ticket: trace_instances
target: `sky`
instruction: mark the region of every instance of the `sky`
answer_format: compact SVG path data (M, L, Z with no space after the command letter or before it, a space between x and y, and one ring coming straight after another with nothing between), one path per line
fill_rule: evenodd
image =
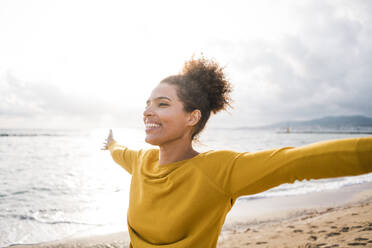
M306 120L331 115L361 115L372 116L372 1L362 0L344 1L338 0L284 1L278 0L215 1L190 0L184 1L64 0L0 0L0 128L45 128L142 127L142 115L146 101L152 90L163 78L180 72L185 61L201 54L216 61L225 68L225 73L234 87L232 95L234 109L211 116L210 125L234 127L263 125L290 120Z

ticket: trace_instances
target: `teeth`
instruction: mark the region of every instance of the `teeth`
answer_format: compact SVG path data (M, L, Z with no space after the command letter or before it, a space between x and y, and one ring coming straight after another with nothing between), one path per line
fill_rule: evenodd
M146 128L153 128L160 127L160 125L159 124L151 123L147 123L145 124Z

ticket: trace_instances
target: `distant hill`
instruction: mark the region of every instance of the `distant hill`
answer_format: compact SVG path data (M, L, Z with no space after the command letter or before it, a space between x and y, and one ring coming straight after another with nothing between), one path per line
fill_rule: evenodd
M372 118L364 116L358 115L353 116L327 116L322 118L309 120L305 121L289 121L277 123L270 125L264 127L271 128L292 128L299 129L307 128L305 129L311 128L315 128L338 129L344 129L367 128L372 128Z

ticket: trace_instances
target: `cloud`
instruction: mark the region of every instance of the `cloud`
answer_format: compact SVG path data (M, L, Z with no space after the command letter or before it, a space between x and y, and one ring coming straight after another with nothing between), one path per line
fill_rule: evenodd
M256 119L264 123L294 119L307 119L330 115L359 114L372 116L372 42L372 31L370 27L371 15L366 9L372 10L372 3L367 4L365 0L344 4L339 1L312 1L292 9L293 22L298 22L299 30L293 34L285 34L277 40L249 40L214 42L214 46L236 52L230 54L232 73L237 92L235 96L239 118L246 116L245 120Z
M122 5L104 5L106 18L97 19L95 13L103 8L99 4L91 11L86 12L82 20L79 11L74 12L70 21L66 23L60 19L71 6L67 1L62 12L59 7L44 11L49 7L42 4L40 13L31 13L42 18L30 28L16 33L22 36L13 36L13 30L21 27L9 21L17 17L18 6L13 6L13 11L2 17L8 39L6 56L1 60L0 67L17 72L17 74L5 73L0 82L0 125L16 118L18 123L28 123L37 119L40 126L53 122L78 123L86 122L92 125L106 125L102 123L139 123L142 107L151 84L169 73L176 73L181 68L183 60L200 51L224 65L235 88L233 95L235 109L231 111L232 115L218 114L215 118L225 125L237 126L266 124L279 121L308 119L331 115L359 114L372 116L371 96L372 60L372 2L361 0L349 1L343 0L321 1L314 0L296 1L285 0L281 1L264 0L232 3L221 1L200 4L197 8L185 2L182 13L176 5L165 3L166 9L156 4L151 11L137 15L140 6L125 9ZM76 85L76 92L67 91L62 82ZM23 80L18 79L18 73L32 75L35 79ZM54 80L39 80L45 72ZM121 32L122 22L129 26L126 32ZM20 18L20 24L36 18ZM133 15L122 15L123 8ZM87 25L89 33L79 31ZM55 60L67 57L63 64ZM55 23L60 29L51 29ZM192 11L194 18L187 18ZM54 13L45 16L41 13Z
M19 79L8 71L0 80L0 119L2 119L3 124L10 123L14 126L29 127L80 127L84 126L93 127L117 125L124 120L126 124L130 125L133 119L123 117L133 114L130 110L124 111L121 107L100 98L96 98L89 93L89 88L83 95L82 92L77 93L63 91L62 88L49 83L35 82L26 82Z

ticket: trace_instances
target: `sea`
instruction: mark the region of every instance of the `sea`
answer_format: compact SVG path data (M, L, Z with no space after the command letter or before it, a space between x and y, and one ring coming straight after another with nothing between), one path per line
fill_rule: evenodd
M129 200L130 175L112 160L109 151L101 150L110 128L97 128L95 129L0 129L0 247L6 247L16 244L32 244L58 240L83 235L98 235L127 230L126 214ZM240 152L254 152L267 149L286 147L297 147L325 140L367 136L372 136L372 130L362 131L358 129L348 130L317 129L316 131L298 131L274 129L226 128L207 128L202 134L196 148L199 152L221 149L234 150ZM372 173L358 176L304 181L281 185L259 194L241 197L235 204L245 201L253 201L258 198L267 198L288 195L300 195L320 191L339 189L351 185L372 182ZM153 147L144 142L144 130L133 128L113 128L114 140L133 149L145 149Z

